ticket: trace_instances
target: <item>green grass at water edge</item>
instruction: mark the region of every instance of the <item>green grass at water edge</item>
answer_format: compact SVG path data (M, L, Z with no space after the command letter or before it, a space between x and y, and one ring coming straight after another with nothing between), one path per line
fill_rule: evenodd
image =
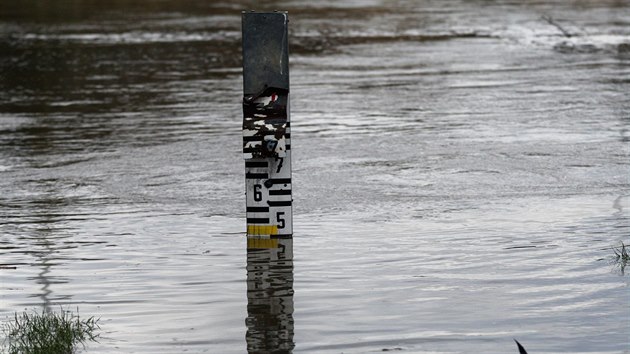
M78 310L76 314L62 309L58 312L46 311L39 313L35 311L15 313L13 319L2 325L2 332L4 336L0 348L0 353L5 354L67 354L74 353L80 343L84 348L87 342L97 340L98 336L97 331L101 328L98 324L99 319L92 317L83 320L79 315Z

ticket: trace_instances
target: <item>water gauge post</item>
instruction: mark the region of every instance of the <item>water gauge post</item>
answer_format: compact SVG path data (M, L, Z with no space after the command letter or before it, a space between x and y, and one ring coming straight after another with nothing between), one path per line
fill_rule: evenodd
M242 12L243 92L243 151L245 162L246 190L246 205L248 248L277 248L278 239L292 237L291 145L290 140L288 40L288 14L284 12L250 12Z

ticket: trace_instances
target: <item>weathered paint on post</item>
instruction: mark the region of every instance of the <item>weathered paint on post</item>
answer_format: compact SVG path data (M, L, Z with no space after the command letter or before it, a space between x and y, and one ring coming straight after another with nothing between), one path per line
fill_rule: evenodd
M247 221L247 236L251 238L267 239L292 238L292 202L289 100L288 31L288 14L284 12L261 13L255 12L242 12L243 82L243 151L245 162ZM269 246L274 241L268 241Z

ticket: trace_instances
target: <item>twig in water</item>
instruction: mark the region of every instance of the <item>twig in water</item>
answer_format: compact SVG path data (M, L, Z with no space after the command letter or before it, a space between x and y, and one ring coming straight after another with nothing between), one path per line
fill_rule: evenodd
M615 262L620 268L622 276L625 272L625 268L630 260L630 254L629 254L625 245L622 241L621 243L621 247L617 248L613 246L613 251L615 255Z
M570 38L574 36L559 24L551 17L549 16L544 15L540 17L547 22L549 24L555 27L562 32L562 33L565 37Z
M515 339L514 340L516 343L519 350L519 354L528 354L524 347Z

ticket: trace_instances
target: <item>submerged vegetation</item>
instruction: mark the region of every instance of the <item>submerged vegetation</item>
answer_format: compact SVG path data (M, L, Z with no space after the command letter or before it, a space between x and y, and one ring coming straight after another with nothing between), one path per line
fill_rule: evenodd
M625 272L625 268L630 260L630 256L626 247L624 243L622 241L620 247L613 247L613 251L615 255L614 263L620 268L622 274L626 273Z
M79 344L83 346L89 341L96 341L98 337L97 331L101 328L98 324L99 319L92 317L85 319L80 318L78 311L74 313L61 309L60 312L44 311L40 313L36 311L19 313L16 312L12 320L2 325L2 333L4 337L0 347L0 353L5 354L67 354L74 353Z

